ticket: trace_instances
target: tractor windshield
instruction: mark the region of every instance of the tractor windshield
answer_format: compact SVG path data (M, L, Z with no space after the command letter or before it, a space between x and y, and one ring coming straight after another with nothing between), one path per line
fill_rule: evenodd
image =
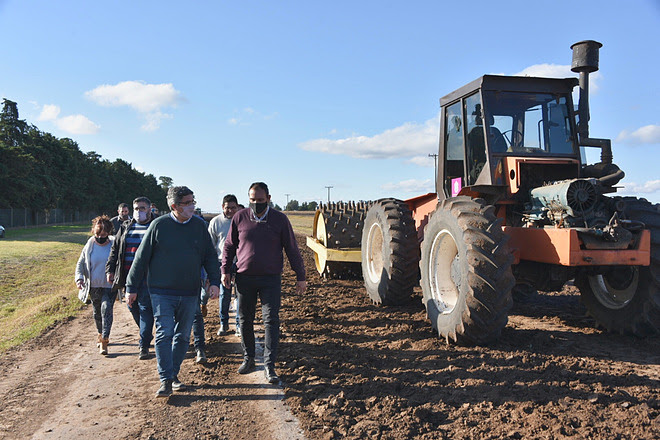
M558 94L517 92L505 92L485 91L484 96L489 145L490 151L494 153L512 154L551 155L577 154L574 145L573 125L571 123L567 96Z

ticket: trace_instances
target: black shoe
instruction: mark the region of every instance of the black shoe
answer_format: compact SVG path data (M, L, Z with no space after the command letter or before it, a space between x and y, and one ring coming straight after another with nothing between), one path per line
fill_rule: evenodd
M175 376L172 381L171 386L172 390L177 391L183 391L187 389L186 385L179 381L178 377L176 376Z
M144 360L149 359L149 350L148 346L146 347L140 347L139 358L139 360Z
M166 380L161 382L160 388L158 390L156 394L156 397L167 397L171 395L172 393L172 380Z
M266 379L268 383L273 384L279 383L279 378L273 366L265 366L264 370L265 376Z
M255 359L252 357L247 357L249 358L245 358L243 362L238 369L238 373L241 374L247 374L255 370Z

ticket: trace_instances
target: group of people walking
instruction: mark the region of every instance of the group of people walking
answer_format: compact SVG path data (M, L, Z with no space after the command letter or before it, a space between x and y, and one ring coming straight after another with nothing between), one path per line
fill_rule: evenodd
M83 249L76 268L76 284L81 291L80 298L93 304L100 354L107 354L114 302L118 291L124 290L128 306L139 329L140 342L139 359L147 359L155 325L155 351L161 384L155 396L166 397L187 387L178 378L181 364L187 352L192 328L195 335L196 362L205 362L203 323L207 300L219 298L220 322L219 335L229 333L229 310L233 283L236 288L237 303L236 334L240 335L244 359L238 370L241 375L255 371L255 352L254 323L257 301L261 300L265 332L264 365L265 378L270 384L279 382L275 367L279 342L279 317L284 250L297 278L297 291L301 294L306 290L305 270L290 222L285 215L271 208L268 186L263 181L251 184L248 193L250 207L240 210L236 196L226 195L222 202L222 212L211 221L208 227L203 219L195 215L194 193L184 185L168 189L167 202L171 212L156 218L146 197L138 197L133 202L133 217L128 219L128 208L119 207L118 217L124 216L116 230L107 215L92 220L92 236Z

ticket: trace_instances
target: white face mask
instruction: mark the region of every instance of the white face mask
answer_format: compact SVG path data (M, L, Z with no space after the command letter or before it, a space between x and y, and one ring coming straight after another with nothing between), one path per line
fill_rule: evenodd
M138 223L142 223L146 222L147 218L147 213L143 211L141 211L135 210L133 213L133 217Z
M187 219L192 217L194 213L195 209L195 205L194 204L190 204L192 205L182 207L182 212L183 210L182 216Z

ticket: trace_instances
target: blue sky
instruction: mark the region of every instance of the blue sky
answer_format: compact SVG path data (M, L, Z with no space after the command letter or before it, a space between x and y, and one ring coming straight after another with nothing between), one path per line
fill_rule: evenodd
M18 102L21 118L59 137L71 137L86 151L96 151L107 159L121 158L148 173L173 177L174 183L192 188L203 211L218 211L223 194L235 193L244 204L249 183L260 180L268 182L274 202L285 206L286 195L301 202L327 199L327 186L331 186L331 200L365 200L391 196L404 199L433 191L433 163L427 154L437 152L440 97L486 73L570 76L571 43L587 39L601 41L600 70L592 79L590 136L613 139L614 160L626 173L623 194L635 194L660 203L660 81L657 76L660 60L660 4L657 0L448 2L436 1L294 1L264 2L196 1L58 1L0 0L0 27L4 34L0 96Z

